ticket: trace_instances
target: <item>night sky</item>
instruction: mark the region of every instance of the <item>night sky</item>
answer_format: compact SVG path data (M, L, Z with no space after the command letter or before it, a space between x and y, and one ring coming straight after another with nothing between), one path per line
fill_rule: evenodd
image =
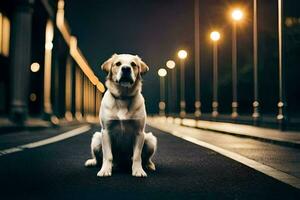
M157 75L157 69L164 66L168 59L176 60L176 51L182 47L188 51L186 70L186 88L187 110L193 113L194 96L194 0L188 0L101 0L86 0L84 1L66 1L65 9L67 19L70 25L72 34L78 37L78 44L96 74L104 81L105 74L100 69L100 64L114 53L127 53L138 54L150 66L150 72L145 75L143 91L145 97L148 113L156 112L159 99L159 79ZM238 30L238 47L239 99L242 113L250 113L253 98L252 39L252 1L238 1L218 0L200 0L200 44L201 74L201 99L204 112L211 112L212 68L212 51L208 33L214 29L218 29L222 34L219 49L219 70L220 112L230 112L231 100L231 26L227 11L234 5L238 5L247 12L244 20ZM277 57L276 53L277 7L276 0L260 1L258 14L259 22L260 58L259 62L260 68L260 95L265 104L264 109L265 113L272 113L276 111L277 97ZM286 2L287 15L299 17L299 1L291 0ZM291 93L297 93L298 89L296 88ZM267 72L269 79L264 79ZM299 51L299 44L295 50Z

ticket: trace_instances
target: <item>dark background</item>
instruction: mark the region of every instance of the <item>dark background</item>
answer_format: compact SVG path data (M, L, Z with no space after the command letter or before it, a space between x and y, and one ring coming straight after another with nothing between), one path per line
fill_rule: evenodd
M186 70L186 90L187 112L194 112L194 0L166 0L162 1L156 0L112 0L108 1L100 0L87 0L85 1L66 1L65 9L67 18L72 29L72 34L78 37L79 46L96 73L104 80L105 75L100 69L100 64L114 53L130 53L140 55L150 67L150 72L145 75L143 93L145 97L148 113L158 112L159 90L159 79L157 75L157 68L165 66L165 62L169 59L176 60L176 51L182 47L188 51ZM231 109L231 25L228 12L232 5L237 5L246 11L245 20L239 25L238 32L238 99L240 106L240 114L251 114L253 98L252 33L252 1L235 1L213 0L200 0L200 49L201 71L201 99L203 112L211 112L212 86L212 51L209 39L209 32L216 28L222 33L219 49L219 88L220 112L230 113ZM258 1L259 51L259 93L261 104L261 109L264 114L277 114L278 91L277 2L276 0ZM295 23L291 26L286 28L285 36L286 46L285 59L287 98L290 114L298 116L300 109L298 102L300 92L298 76L300 70L298 56L300 47L299 42L299 23ZM295 0L284 1L284 21L289 17L299 18L300 2Z

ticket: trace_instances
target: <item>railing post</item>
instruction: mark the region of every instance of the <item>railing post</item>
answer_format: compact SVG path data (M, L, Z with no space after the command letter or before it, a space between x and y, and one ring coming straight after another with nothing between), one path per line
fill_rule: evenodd
M88 77L86 77L86 95L85 93L86 101L86 110L85 112L86 116L86 120L89 120L90 114L90 83Z
M83 116L86 121L87 111L87 97L88 99L87 94L87 77L83 75Z
M11 120L17 123L23 124L27 117L28 113L28 90L30 70L31 50L31 43L32 21L32 5L34 1L24 0L18 1L15 12L14 10L12 25L13 23L12 36L11 61L11 72L10 70L11 78L11 103L10 114Z
M65 84L65 117L67 121L71 121L73 118L71 110L72 100L72 78L71 74L72 70L72 60L70 56L68 56L66 64Z
M93 119L94 122L95 116L95 97L96 99L95 94L95 85L92 84L92 89L91 87L92 91L92 95L91 108L91 116Z
M92 103L91 105L92 97L92 89L91 91L92 87L92 84L88 78L88 119L90 122L91 118L91 113Z
M46 25L45 36L45 49L44 68L44 109L45 117L48 121L49 120L53 114L52 104L51 99L51 89L52 69L52 53L53 43L54 31L53 22L50 20L48 20Z
M54 85L53 90L54 94L53 98L54 100L53 105L53 109L55 116L60 118L65 116L65 83L66 63L66 55L62 48L59 48L60 45L65 45L64 42L63 38L58 34L57 33L57 37L54 38L54 53L53 51L54 63L53 65L54 69L54 78L53 76L54 82L53 80Z
M76 94L75 97L76 100L75 105L76 110L75 112L75 116L78 121L81 121L82 119L82 74L78 66L76 66L75 75L75 89L76 87L75 94Z
M96 103L96 109L95 107L96 111L96 116L98 119L100 108L102 98L102 94L101 93L97 88L96 92L97 90Z

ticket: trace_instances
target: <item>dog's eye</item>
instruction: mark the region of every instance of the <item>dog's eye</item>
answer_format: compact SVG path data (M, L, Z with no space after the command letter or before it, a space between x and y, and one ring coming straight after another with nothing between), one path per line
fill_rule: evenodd
M135 62L131 62L131 66L133 67L137 66Z
M121 62L117 62L116 65L117 66L121 66Z

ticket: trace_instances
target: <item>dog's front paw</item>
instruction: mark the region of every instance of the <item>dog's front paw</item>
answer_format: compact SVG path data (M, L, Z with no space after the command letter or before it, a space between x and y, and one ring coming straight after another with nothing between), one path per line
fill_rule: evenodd
M105 177L113 175L112 174L112 165L110 164L104 165L106 164L104 164L101 169L97 174L97 176L101 177Z
M144 171L142 167L133 167L132 170L132 176L139 177L147 177L147 175L145 171Z
M97 176L102 177L107 177L112 175L111 170L107 169L101 169L97 174Z
M96 159L88 159L85 163L85 167L93 167L97 165L97 163Z

